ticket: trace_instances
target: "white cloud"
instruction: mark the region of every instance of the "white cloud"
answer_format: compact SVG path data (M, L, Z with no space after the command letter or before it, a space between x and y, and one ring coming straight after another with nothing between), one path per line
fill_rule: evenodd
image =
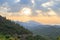
M40 10L36 10L36 13L38 13L38 16L57 16L57 13L56 13L51 9L50 8L48 12L44 12Z
M32 6L33 8L35 5L35 0L31 0Z
M3 6L0 6L0 12L8 12L10 10L9 6L7 2L6 2L1 5Z
M34 4L36 2L33 0L30 1Z
M54 5L54 2L52 1L44 3L41 5L44 7L49 7Z
M47 12L48 15L53 16L57 16L57 15L51 8L50 11Z
M7 12L9 9L6 7L0 7L0 12Z
M20 2L20 0L15 0L15 4L16 3Z

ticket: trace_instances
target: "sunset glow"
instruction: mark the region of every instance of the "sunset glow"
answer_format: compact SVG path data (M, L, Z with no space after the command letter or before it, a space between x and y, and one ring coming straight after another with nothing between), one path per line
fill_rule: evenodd
M31 15L32 12L31 9L26 7L27 8L23 8L21 11L21 14L24 15L28 16Z
M0 10L0 15L1 15L7 18L8 19L12 20L25 22L28 21L32 20L40 23L51 24L60 24L60 6L58 4L60 3L57 3L58 1L51 0L45 1L41 3L41 0L29 0L31 1L25 0L27 1L21 0L15 0L14 2L13 0L11 4L8 0L8 2L5 2L1 5Z

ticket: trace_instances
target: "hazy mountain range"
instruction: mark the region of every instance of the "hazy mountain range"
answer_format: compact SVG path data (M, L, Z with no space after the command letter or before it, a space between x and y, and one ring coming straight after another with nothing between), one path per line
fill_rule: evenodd
M18 22L15 22L25 27L25 28L29 28L28 29L36 27L40 25L42 25L40 26L44 25L34 21L23 22L16 21Z
M26 22L14 21L17 23L21 25L22 26L23 26L28 29L33 28L37 28L41 27L39 28L46 27L51 27L52 25L52 27L60 28L60 25L54 24L49 24L51 25L47 24L39 23L35 21L31 20ZM56 27L56 26L57 26L58 27Z
M59 35L60 37L60 26L58 25L45 25L34 21L22 22L17 21L16 23L21 24L19 25L23 26L34 33L35 34L41 35L44 36L48 36L52 39L55 40Z

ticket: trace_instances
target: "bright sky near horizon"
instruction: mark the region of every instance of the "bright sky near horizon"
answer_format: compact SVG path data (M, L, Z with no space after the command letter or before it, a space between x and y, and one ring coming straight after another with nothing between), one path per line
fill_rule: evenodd
M33 20L41 23L48 24L60 24L60 0L43 0L45 1L39 0L0 0L0 15L1 15L7 18L8 19L12 20L25 22L31 20Z

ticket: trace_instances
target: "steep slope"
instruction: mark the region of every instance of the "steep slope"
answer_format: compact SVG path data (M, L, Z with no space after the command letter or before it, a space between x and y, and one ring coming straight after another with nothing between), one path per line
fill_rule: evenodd
M0 33L7 34L19 34L19 35L24 34L28 34L32 33L28 30L24 28L22 27L24 26L21 26L9 20L8 20L5 18L1 16L0 17Z

